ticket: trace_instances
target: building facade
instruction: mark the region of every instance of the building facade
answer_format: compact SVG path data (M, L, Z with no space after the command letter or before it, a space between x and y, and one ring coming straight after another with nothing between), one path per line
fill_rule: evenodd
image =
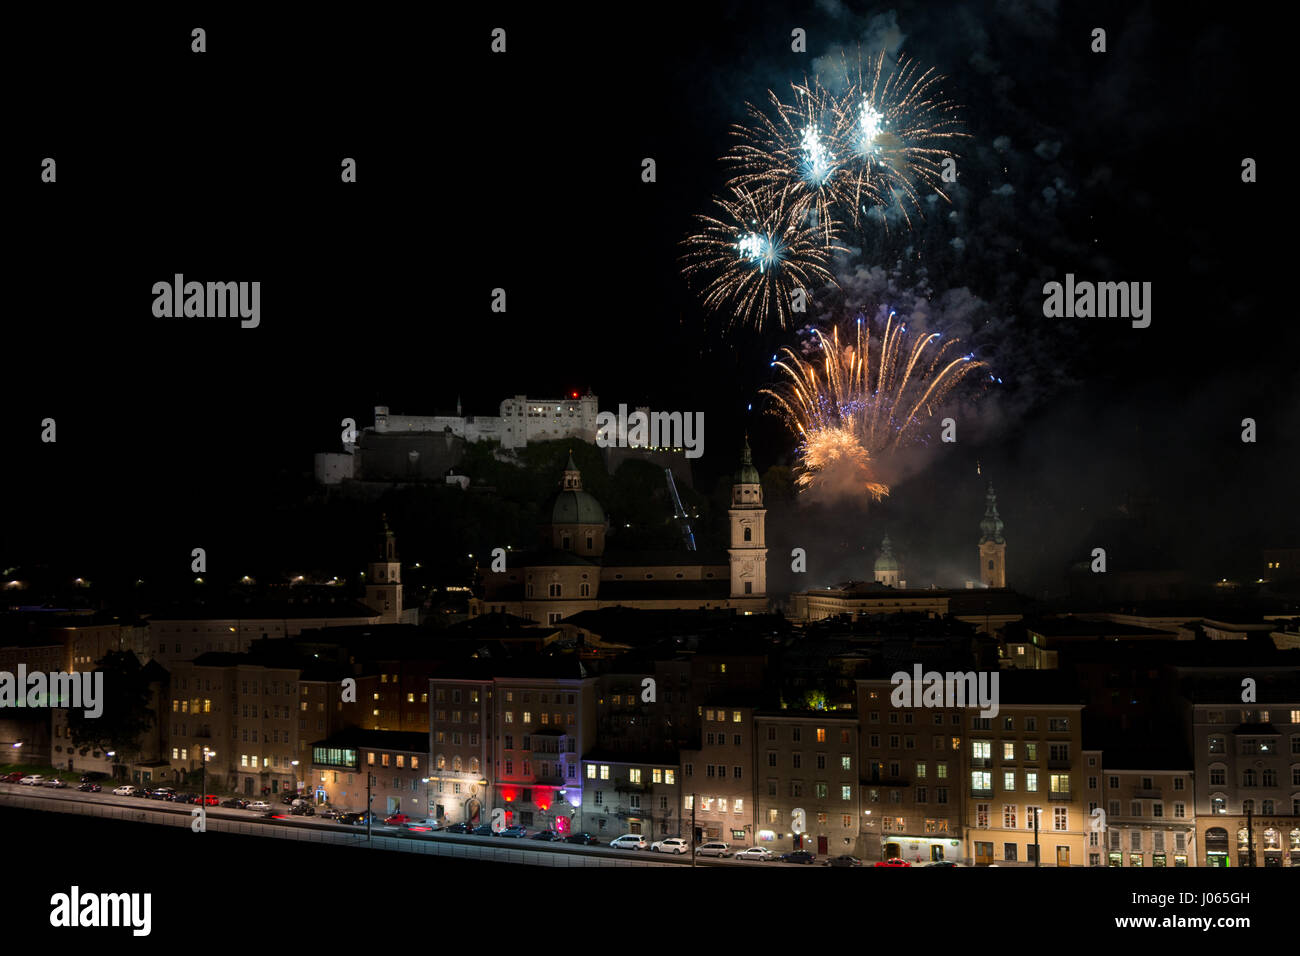
M754 716L758 814L756 843L777 852L802 849L822 857L846 854L865 856L857 756L859 752L857 717L794 711L760 711Z

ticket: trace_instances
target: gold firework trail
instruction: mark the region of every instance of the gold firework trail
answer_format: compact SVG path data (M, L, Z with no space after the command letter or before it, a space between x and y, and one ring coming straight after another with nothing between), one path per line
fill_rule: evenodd
M954 354L961 343L955 338L941 343L942 333L934 332L910 342L906 324L890 313L879 338L874 340L863 317L857 320L856 327L842 338L838 325L828 334L814 330L822 355L820 362L806 361L787 348L771 363L785 374L784 387L759 390L775 402L770 410L782 418L800 440L800 487L812 487L831 465L845 464L854 470L866 491L877 500L889 493L888 487L876 479L873 466L901 445L920 438L924 422L968 373L984 365L971 354Z

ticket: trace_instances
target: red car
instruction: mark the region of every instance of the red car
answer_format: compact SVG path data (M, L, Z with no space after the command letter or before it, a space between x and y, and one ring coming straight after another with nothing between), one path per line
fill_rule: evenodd
M402 824L410 822L410 817L403 813L397 812L385 818L385 824Z
M874 864L875 867L886 867L890 868L909 867L912 865L900 858L890 858L890 859L879 861Z
M20 771L7 773L3 778L0 778L3 782L12 783L18 783L27 773Z
M217 806L221 803L217 796L209 794L201 797L197 795L192 802L196 804L202 804L208 806Z

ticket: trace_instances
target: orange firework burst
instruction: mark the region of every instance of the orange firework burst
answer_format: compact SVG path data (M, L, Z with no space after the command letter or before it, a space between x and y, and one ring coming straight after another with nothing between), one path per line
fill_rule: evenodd
M910 341L906 325L890 313L881 335L873 339L862 317L843 343L838 326L828 335L815 329L816 343L824 355L819 363L804 360L785 348L783 358L772 361L788 377L783 388L760 390L775 401L772 408L800 438L800 473L796 483L802 488L813 488L832 470L839 473L848 468L860 486L876 501L890 493L887 485L877 479L874 464L903 444L924 438L924 423L966 374L984 365L971 354L956 354L959 340L940 341L943 334L935 332Z
M833 471L848 469L855 479L873 500L879 501L889 494L889 486L873 479L873 468L870 455L850 429L842 427L831 427L814 432L807 437L802 453L802 466L796 479L796 485L801 489L815 488Z

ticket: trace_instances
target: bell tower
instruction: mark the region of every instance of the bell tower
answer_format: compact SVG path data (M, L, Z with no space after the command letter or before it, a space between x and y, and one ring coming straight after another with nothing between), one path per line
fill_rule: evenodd
M979 544L980 566L980 577L984 586L994 588L1006 588L1005 554L1006 543L1002 533L1004 525L998 513L995 492L991 482L986 495L986 511L980 524L981 536Z
M760 477L752 461L752 454L746 438L740 467L734 476L731 495L731 506L728 511L730 526L729 556L731 598L766 595L766 576L765 511Z
M396 623L401 621L403 612L400 562L396 551L395 536L387 524L385 516L381 516L382 530L379 536L378 559L370 562L366 587L365 604L381 616L381 623Z

